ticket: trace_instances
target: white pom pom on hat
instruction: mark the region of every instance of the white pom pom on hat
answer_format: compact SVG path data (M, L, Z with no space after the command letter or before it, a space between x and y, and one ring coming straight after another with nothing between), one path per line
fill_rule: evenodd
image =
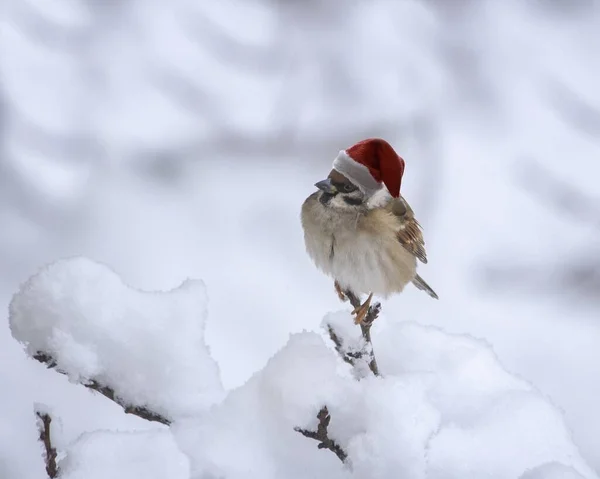
M359 142L347 149L340 151L333 163L333 169L342 174L363 191L369 197L381 189L384 185L393 197L399 197L402 178L405 166L404 160L398 155L390 144L383 139L371 138Z

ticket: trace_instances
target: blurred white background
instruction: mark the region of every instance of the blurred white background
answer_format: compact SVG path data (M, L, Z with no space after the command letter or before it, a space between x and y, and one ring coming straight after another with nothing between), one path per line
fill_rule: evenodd
M204 279L210 295L208 340L227 387L240 385L284 344L290 332L317 329L325 312L341 308L330 281L315 269L305 254L298 210L315 183L326 175L337 152L370 135L388 139L407 162L403 189L425 229L430 263L420 271L441 297L437 303L413 288L385 303L383 321L415 321L487 340L508 370L530 381L564 412L575 442L588 462L600 472L600 381L600 2L590 0L424 0L416 1L230 0L218 2L131 0L114 1L64 0L50 4L32 0L3 0L0 10L0 298L5 319L11 295L41 265L62 257L83 255L106 263L137 288L172 289L189 277ZM119 408L26 358L3 321L0 330L0 478L39 454L32 402L51 404L61 418L64 442L87 429L149 427L141 420L125 416Z

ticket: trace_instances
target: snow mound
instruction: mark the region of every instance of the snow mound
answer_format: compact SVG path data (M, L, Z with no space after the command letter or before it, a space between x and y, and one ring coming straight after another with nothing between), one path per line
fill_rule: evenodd
M340 365L338 359L316 332L304 332L292 335L285 347L272 357L261 371L256 373L242 386L230 392L224 401L211 409L210 413L194 420L181 421L171 426L181 448L192 458L192 477L228 478L228 479L253 477L278 478L334 477L342 468L341 462L330 451L318 451L316 442L301 436L294 427L315 427L317 413L324 404L341 404L345 398L354 398L357 394L350 391L358 387L358 382L345 380L338 372Z
M526 382L509 374L500 365L487 344L469 337L449 335L437 329L404 323L373 330L375 349L383 374L382 378L368 377L358 381L328 343L316 333L305 332L292 335L287 345L244 385L230 392L227 398L203 417L175 424L174 431L181 447L191 458L193 477L225 477L232 479L251 477L300 479L305 477L439 479L521 478L530 471L547 471L543 465L552 462L560 463L571 474L590 479L597 477L580 456L571 439L560 412ZM342 464L332 451L317 448L317 442L294 431L294 426L316 431L318 410L326 404L331 417L327 434L349 454L347 464ZM352 324L350 315L346 312L327 315L325 324L338 324L342 315ZM339 333L350 347L357 344L355 334L350 329Z
M61 479L133 479L137 478L152 479L189 479L190 475L189 460L178 448L171 434L167 431L121 432L99 431L91 433L84 433L66 452L66 456L58 464Z
M142 406L170 418L190 414L215 402L222 393L218 367L210 355L204 340L207 298L204 285L199 281L187 281L171 292L141 292L126 286L116 274L107 267L83 258L72 258L59 261L44 268L23 285L10 304L10 325L13 337L25 345L27 353L32 356L42 352L54 359L57 368L75 382L95 381L114 390L117 396L130 405Z
M328 336L327 326L335 330L339 350L348 354L365 350L366 344L348 311L330 313L324 318L325 334L302 332L291 335L286 345L243 385L225 393L220 384L218 370L204 341L207 296L201 282L189 281L169 293L140 292L127 287L108 267L79 258L61 261L47 267L24 284L11 303L10 320L14 337L24 343L30 356L42 351L56 360L56 366L74 381L95 380L114 389L128 404L143 405L174 420L169 429L141 433L99 432L82 436L59 462L64 478L129 477L216 479L276 478L385 479L542 479L567 478L599 479L581 458L558 409L528 383L504 370L489 345L466 335L450 335L440 329L409 323L386 323L384 316L376 321L372 331L374 349L382 376L374 377L363 363L353 367L342 360ZM313 436L318 432L318 414L326 407L330 417L326 429L329 448L321 448Z

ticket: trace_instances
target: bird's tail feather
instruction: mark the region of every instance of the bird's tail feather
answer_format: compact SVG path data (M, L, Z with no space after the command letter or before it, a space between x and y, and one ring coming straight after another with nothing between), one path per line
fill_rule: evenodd
M419 275L416 275L414 279L412 281L415 286L420 290L424 291L430 296L435 299L439 299L438 295L435 292Z

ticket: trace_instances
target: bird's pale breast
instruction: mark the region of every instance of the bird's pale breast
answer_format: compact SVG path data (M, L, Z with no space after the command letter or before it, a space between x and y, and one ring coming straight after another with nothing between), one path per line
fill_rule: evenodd
M413 279L416 273L416 259L401 246L396 235L399 227L397 217L380 208L359 214L335 211L320 204L316 194L308 198L302 207L302 220L307 251L317 266L327 274L337 280L344 289L349 289L356 294L367 294L371 292L386 298L389 294L402 291L405 285Z

